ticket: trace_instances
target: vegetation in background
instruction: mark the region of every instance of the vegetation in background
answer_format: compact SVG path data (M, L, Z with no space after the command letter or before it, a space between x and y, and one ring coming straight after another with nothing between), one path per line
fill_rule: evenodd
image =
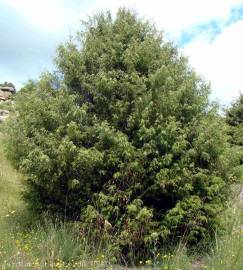
M13 83L11 82L3 82L5 83L0 83L0 86L5 87L11 87L15 89L15 87Z
M228 124L229 128L229 133L231 137L230 141L233 146L237 146L234 148L237 149L238 147L238 152L239 150L241 154L240 157L241 163L243 166L243 94L240 94L240 95L232 105L226 111L226 123Z
M58 74L46 74L36 83L29 83L16 98L16 112L7 124L8 144L8 154L14 165L22 171L26 178L25 199L31 207L40 212L47 211L67 220L80 221L80 230L85 237L92 230L92 236L88 241L95 243L100 241L100 236L109 238L114 256L120 260L137 262L148 259L169 243L177 245L183 238L190 244L195 244L202 240L206 241L213 237L220 228L220 217L226 206L232 183L238 180L234 168L237 159L227 141L226 126L208 101L209 87L189 66L186 60L173 45L163 40L163 35L147 22L138 19L136 15L129 11L121 9L113 21L109 13L97 15L89 20L85 25L85 30L79 33L77 38L59 47L56 63L59 70Z

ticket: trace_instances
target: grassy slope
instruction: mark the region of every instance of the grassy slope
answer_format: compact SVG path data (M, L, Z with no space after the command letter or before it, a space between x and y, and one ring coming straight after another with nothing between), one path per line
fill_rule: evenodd
M6 214L9 214L11 211L16 210L22 207L19 192L21 185L20 181L21 177L11 166L4 156L3 151L3 144L1 144L2 139L2 135L0 133L0 194L1 202L0 215L2 216Z
M86 269L124 269L116 266L112 266L112 251L110 251L108 245L106 249L102 248L92 248L87 244L87 240L80 237L76 228L67 224L61 226L57 226L47 220L42 220L41 225L38 220L28 213L20 195L22 176L14 170L4 156L3 149L1 143L3 136L0 132L0 269ZM224 236L217 238L217 244L212 249L208 256L191 264L192 259L186 255L185 249L179 248L172 254L166 254L162 252L155 254L154 261L159 266L155 269L174 270L204 269L219 270L243 270L243 226L242 207L238 202L234 202L225 217L227 226L227 230ZM150 260L146 262L141 262L139 269L152 269Z

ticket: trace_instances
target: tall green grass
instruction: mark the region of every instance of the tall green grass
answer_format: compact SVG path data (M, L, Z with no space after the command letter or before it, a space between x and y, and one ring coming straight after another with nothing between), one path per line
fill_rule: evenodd
M79 223L68 223L50 220L47 216L38 216L29 212L21 198L21 191L23 187L23 177L15 170L11 166L4 156L3 146L1 143L3 140L3 136L0 132L0 269L82 269L86 270L91 269L127 269L125 261L116 262L115 255L115 251L112 250L109 239L96 243L90 241L89 237L85 237L81 234ZM149 259L140 261L138 266L130 269L149 269L172 270L208 269L213 270L243 270L243 217L242 204L236 200L230 206L223 216L225 220L226 227L225 234L218 236L216 232L215 242L208 248L209 252L203 256L199 254L189 256L185 244L181 244L169 252L168 249L151 251L154 255ZM118 266L118 263L123 263L123 266Z
M238 198L234 203L231 204L229 208L226 212L224 216L225 220L225 232L223 235L219 236L216 235L216 239L215 244L211 249L211 250L204 260L205 268L215 270L217 269L222 270L243 270L243 207L242 202L240 202Z

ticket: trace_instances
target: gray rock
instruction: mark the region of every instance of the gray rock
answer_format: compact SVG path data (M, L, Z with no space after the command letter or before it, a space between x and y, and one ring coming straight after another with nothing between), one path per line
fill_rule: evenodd
M0 101L5 101L9 99L12 95L16 93L16 92L15 88L11 87L6 87L8 86L2 87L4 86L0 86Z

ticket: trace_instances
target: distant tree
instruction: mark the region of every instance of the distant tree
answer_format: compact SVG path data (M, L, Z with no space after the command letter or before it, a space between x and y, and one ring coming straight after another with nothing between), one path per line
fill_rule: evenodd
M15 87L13 83L9 82L3 82L5 83L0 83L0 86L7 87L11 87L15 89Z
M114 20L109 13L97 15L89 20L76 40L72 40L59 47L56 61L62 80L56 83L57 77L47 74L33 86L34 90L19 96L16 102L17 113L8 126L9 141L8 146L9 154L15 163L27 176L27 190L25 197L32 206L41 211L48 210L62 215L69 219L79 219L97 237L106 232L114 236L113 248L121 255L128 257L145 258L149 253L150 247L164 243L171 243L186 234L189 243L196 243L213 235L219 227L219 216L227 202L231 181L229 146L227 142L226 127L208 101L209 87L190 67L185 59L172 44L164 41L163 35L147 22L141 20L132 12L121 9Z
M227 121L230 125L235 126L241 124L243 121L243 93L240 93L239 97L233 102L226 112L227 120Z
M227 124L231 127L232 143L238 145L243 146L243 96L242 92L236 101L232 103L231 108L230 106L228 110L226 110L226 120Z

